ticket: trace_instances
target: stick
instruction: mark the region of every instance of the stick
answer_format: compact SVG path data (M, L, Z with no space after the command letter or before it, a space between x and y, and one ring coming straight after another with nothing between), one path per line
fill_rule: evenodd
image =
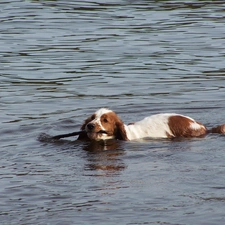
M68 137L80 135L81 134L86 132L84 131L77 131L79 132L75 132L64 134L53 136L52 139L59 139Z

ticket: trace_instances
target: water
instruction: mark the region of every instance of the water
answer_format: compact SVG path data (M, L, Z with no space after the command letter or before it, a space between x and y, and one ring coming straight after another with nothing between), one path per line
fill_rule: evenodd
M170 225L203 224L221 224L225 222L224 210L225 192L224 135L210 135L205 138L172 141L164 140L143 140L136 142L112 142L105 146L78 141L73 138L57 141L39 141L40 134L55 135L79 130L83 120L100 107L108 107L116 111L126 123L137 121L148 115L161 112L176 112L191 116L210 127L224 122L225 96L225 79L224 58L225 54L224 1L99 1L40 1L5 0L0 3L0 60L1 64L0 77L1 141L0 178L0 224L33 224L37 225L56 224L166 224Z

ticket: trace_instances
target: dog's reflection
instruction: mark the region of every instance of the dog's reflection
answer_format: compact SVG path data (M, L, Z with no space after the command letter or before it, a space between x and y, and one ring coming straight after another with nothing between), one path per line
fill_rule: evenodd
M93 170L104 171L102 175L111 175L125 169L126 167L124 163L123 162L123 157L125 153L124 149L123 149L121 141L114 140L112 139L113 140L101 141L97 141L87 142L83 147L84 150L87 151L88 155L88 162L86 165L86 169L89 170Z
M125 169L126 167L123 161L123 157L125 154L124 146L125 142L116 140L115 139L96 141L90 141L89 139L80 141L80 140L71 141L69 140L58 140L52 139L52 137L46 134L41 134L38 140L44 143L53 143L57 146L60 146L60 152L62 149L61 145L66 146L74 152L74 148L80 148L86 151L86 155L87 161L85 167L86 170L95 171L104 171L102 175L107 175L111 174L116 173ZM91 173L92 175L95 173Z
M111 140L94 141L87 141L83 148L85 150L89 152L108 151L115 151L115 152L119 150L121 150L121 142L113 139L109 139Z

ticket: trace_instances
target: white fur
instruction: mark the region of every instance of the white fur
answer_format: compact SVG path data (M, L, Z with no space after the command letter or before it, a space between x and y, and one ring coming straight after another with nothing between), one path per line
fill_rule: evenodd
M147 117L142 120L130 125L125 125L125 129L127 134L128 139L131 140L138 139L146 137L159 138L167 138L169 133L169 135L173 136L173 135L168 125L168 120L170 116L178 115L179 114L169 113L165 113L163 114L158 114Z
M95 112L96 118L100 119L103 114L108 113L113 111L106 108L101 108Z
M190 128L194 130L197 130L202 128L203 127L205 126L199 124L194 121L191 123L190 124Z

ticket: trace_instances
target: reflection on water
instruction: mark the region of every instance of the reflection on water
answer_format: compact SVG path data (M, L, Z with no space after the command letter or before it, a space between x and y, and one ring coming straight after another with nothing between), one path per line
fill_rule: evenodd
M118 172L125 169L126 167L121 158L121 156L125 154L125 153L122 147L122 143L118 141L112 140L106 140L108 141L100 142L93 141L84 145L83 149L88 152L87 159L88 157L88 162L86 165L86 169L93 170L101 170L105 172L101 175L107 176L108 175L113 175L114 173L118 175Z
M121 147L121 143L119 141L115 140L106 140L104 141L95 141L87 142L87 145L82 148L85 150L91 152L104 151L104 150L106 151L115 150L119 151L122 150Z
M80 141L78 140L74 141L62 139L60 140L56 140L52 138L53 137L47 134L43 133L39 135L38 140L39 141L46 144L64 145L75 146L73 145L78 146L82 149L87 152L87 158L88 162L86 165L86 169L93 170L102 170L110 173L117 172L121 170L125 169L126 166L123 164L120 156L124 154L125 154L125 152L123 148L123 142L117 141L117 140L95 141Z
M72 224L76 221L80 224L220 224L224 219L224 183L222 178L224 173L224 135L209 135L202 139L167 141L169 140L144 140L137 142L82 142L72 138L56 141L49 136L79 130L84 119L99 108L108 107L117 112L125 123L136 121L155 113L166 112L176 112L191 116L209 127L224 123L224 108L225 104L224 91L225 85L224 78L225 32L224 1L206 1L202 0L180 1L101 1L69 1L65 0L45 1L1 1L0 16L0 60L1 64L0 81L1 136L0 185L1 208L0 219L3 224Z

